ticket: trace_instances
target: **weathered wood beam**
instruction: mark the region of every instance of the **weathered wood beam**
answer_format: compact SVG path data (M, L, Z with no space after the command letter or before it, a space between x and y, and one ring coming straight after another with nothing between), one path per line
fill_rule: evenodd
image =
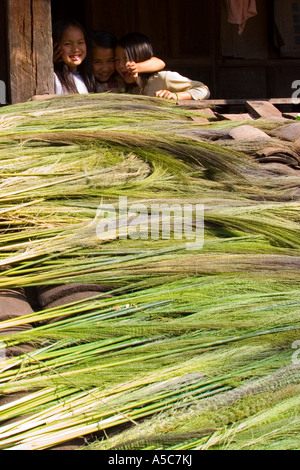
M245 106L253 117L256 118L270 119L271 118L282 118L282 113L271 103L267 101L247 101Z
M218 119L212 109L208 108L201 108L201 116L193 116L194 112L195 112L199 113L199 109L191 109L191 117L193 120L194 121L200 123L207 123Z
M260 100L238 99L213 99L197 101L180 101L177 103L178 105L189 106L194 108L198 108L216 106L224 106L228 105L232 106L239 105L246 105L246 101L250 103L256 101L267 102L271 103L276 106L277 105L300 105L300 98L265 98Z
M216 113L216 116L219 117L224 120L236 121L240 121L253 120L253 118L250 114L246 113L238 113L240 114L229 113L228 114L220 113L222 114Z
M177 105L180 106L188 107L192 109L203 108L209 108L217 106L230 105L245 105L246 101L245 99L211 99L207 100L181 100L177 102Z
M51 0L7 0L7 30L8 38L9 86L10 102L15 103L27 101L34 95L40 95L54 93L53 72L52 45L51 6Z

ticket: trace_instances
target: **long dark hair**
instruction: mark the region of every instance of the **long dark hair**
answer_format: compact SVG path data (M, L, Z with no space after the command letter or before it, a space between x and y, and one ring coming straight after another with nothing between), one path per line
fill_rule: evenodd
M60 42L62 38L64 33L68 27L73 26L79 28L83 33L86 44L87 52L87 56L83 61L77 68L89 92L91 93L95 92L95 82L92 69L89 43L87 35L82 25L75 20L71 19L64 19L55 23L52 30L53 38L53 44ZM74 80L73 76L70 72L67 66L62 60L58 62L54 63L54 70L60 81L64 90L69 93L78 93Z
M118 40L117 45L125 49L127 56L129 61L142 62L150 59L154 56L153 47L148 37L144 34L137 32L129 33L125 35ZM139 75L140 83L140 87L143 88L147 83L152 73L143 73Z
M117 43L117 39L115 35L113 33L103 30L96 30L98 31L93 31L90 35L91 45L92 49L94 47L101 47L105 49L115 49Z

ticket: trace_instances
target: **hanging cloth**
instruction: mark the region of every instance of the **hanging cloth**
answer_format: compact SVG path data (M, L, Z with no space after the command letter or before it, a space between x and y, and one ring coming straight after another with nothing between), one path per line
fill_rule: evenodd
M246 21L251 17L255 16L257 13L256 0L226 0L227 7L228 11L228 22L234 24L238 24L239 26L238 30L238 34L241 35L245 27Z

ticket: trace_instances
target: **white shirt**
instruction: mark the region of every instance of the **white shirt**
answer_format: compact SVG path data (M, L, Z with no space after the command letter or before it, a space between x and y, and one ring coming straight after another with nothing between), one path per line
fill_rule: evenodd
M201 100L209 98L210 94L208 87L201 82L193 80L183 76L176 72L168 71L162 71L152 75L149 79L144 89L140 91L141 94L150 96L154 96L157 91L163 90L167 90L173 92L189 92L193 100ZM134 93L135 89L131 92Z
M73 76L75 84L79 94L87 94L89 93L87 88L79 72L71 72ZM63 88L61 82L55 72L54 74L54 80L55 94L62 95L67 93Z

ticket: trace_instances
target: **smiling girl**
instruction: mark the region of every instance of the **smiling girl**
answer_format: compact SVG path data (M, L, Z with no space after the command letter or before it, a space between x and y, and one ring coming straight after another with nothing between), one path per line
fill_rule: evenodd
M126 83L116 71L115 64L115 50L117 43L117 39L112 33L105 31L94 31L91 36L92 56L92 64L94 76L96 83L96 88L97 92L108 92L121 93L126 91ZM150 57L148 60L137 63L133 61L127 61L127 69L130 74L147 73L161 71L165 66L165 62L156 57Z
M53 25L53 42L56 54L60 58L54 64L55 94L65 94L78 93L83 94L95 91L95 83L93 75L86 34L82 26L76 20L61 20Z
M100 93L109 91L118 93L119 92L125 91L125 83L120 76L116 73L115 66L115 57L116 37L111 33L107 31L95 31L91 34L92 66L93 72L96 83L96 91Z
M129 33L121 38L118 42L116 49L116 68L118 72L127 84L128 93L158 97L177 101L180 100L199 100L208 99L210 95L208 87L201 82L192 80L179 74L180 73L169 71L162 71L155 73L146 73L132 69L129 64L150 60L153 56L153 47L148 37L140 33Z

